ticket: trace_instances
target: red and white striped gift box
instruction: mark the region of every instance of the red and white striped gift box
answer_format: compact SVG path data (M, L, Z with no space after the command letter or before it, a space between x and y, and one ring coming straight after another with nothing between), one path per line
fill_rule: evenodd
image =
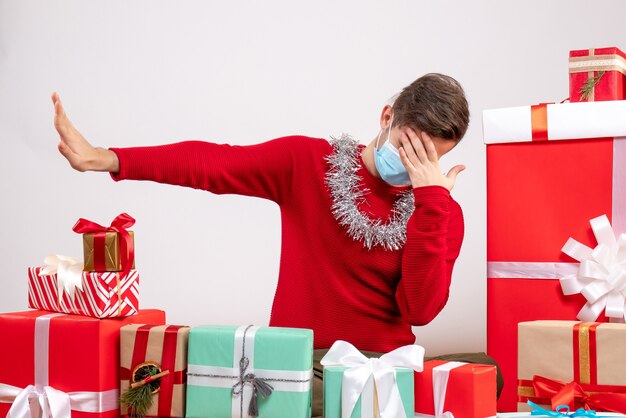
M136 314L139 308L138 297L139 273L135 270L131 270L128 275L120 280L121 272L82 272L82 289L77 287L72 294L64 290L59 298L59 288L56 274L39 276L42 267L32 267L28 269L29 283L29 307L32 308L65 313L83 315L98 318L124 317Z

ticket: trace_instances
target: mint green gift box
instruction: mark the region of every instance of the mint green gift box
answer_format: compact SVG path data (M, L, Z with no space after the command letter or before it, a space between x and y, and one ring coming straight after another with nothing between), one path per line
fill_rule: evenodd
M188 354L188 376L186 400L186 417L219 418L248 417L249 398L254 388L249 379L241 381L241 360L244 356L249 364L243 374L250 378L251 373L275 389L265 399L257 392L259 418L311 418L312 359L313 355L313 330L304 329L272 327L228 326L200 326L191 328L189 337ZM243 385L247 397L242 398L242 394L232 393L239 391Z
M342 385L343 373L350 367L340 366L326 366L323 373L324 389L324 418L342 418ZM414 410L414 370L406 368L395 368L396 378L396 382L404 408L407 417L413 417L415 413ZM353 418L361 418L361 398L360 396L350 417Z

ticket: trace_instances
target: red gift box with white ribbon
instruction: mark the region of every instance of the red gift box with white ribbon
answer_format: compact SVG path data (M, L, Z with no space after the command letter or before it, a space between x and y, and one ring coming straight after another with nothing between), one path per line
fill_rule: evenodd
M415 418L453 417L458 418L496 418L496 367L492 365L484 365L452 361L430 360L424 363L423 371L415 374Z
M130 323L165 324L165 312L158 310L142 310L136 315L124 318L103 319L43 311L34 311L0 314L0 333L3 342L0 346L0 416L6 416L8 412L15 417L29 416L35 418L45 416L60 418L113 418L119 416L119 361L120 327Z
M28 305L32 308L58 312L82 315L98 318L124 317L136 314L139 308L139 275L136 270L132 270L124 277L121 272L90 272L76 271L72 280L67 280L67 272L61 272L46 275L43 267L33 267L28 269L29 285L28 290Z
M517 354L517 326L519 322L543 319L573 320L590 312L603 312L593 320L606 321L602 304L591 306L594 298L607 302L611 289L599 289L588 276L577 284L572 280L580 275L581 267L589 267L594 260L584 258L593 254L600 256L599 244L588 221L606 215L614 230L611 251L617 251L617 236L626 229L626 139L626 101L606 101L540 105L488 110L483 113L484 140L487 146L487 351L500 365L505 381L504 390L497 406L500 411L514 410L516 406ZM571 237L583 246L582 254L564 247ZM607 238L605 225L597 231L601 237ZM607 281L610 271L601 280ZM619 286L618 279L612 286Z

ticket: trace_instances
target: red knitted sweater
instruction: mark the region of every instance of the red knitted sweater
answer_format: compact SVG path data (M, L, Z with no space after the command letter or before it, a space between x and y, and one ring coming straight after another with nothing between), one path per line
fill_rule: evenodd
M461 208L451 197L447 189L439 186L414 188L415 210L407 225L407 238L403 249L392 251L377 247L368 250L362 243L349 237L345 228L340 225L331 212L332 200L325 178L329 167L326 157L334 150L327 140L300 136L290 136L251 146L235 146L193 141L161 146L113 149L120 161L120 172L112 175L114 179L148 180L206 190L218 194L232 193L269 199L279 204L282 223L282 245L279 275L270 321L271 326L310 328L314 330L315 348L328 348L337 339L349 341L361 350L385 352L416 341L410 326L427 324L438 314L447 302L452 270L462 242L464 227ZM399 194L407 188L393 187L370 174L359 158L362 186L370 189L359 209L373 218L387 219Z

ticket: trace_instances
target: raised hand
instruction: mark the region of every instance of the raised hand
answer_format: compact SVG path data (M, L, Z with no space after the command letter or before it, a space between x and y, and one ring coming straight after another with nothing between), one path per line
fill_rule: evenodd
M67 116L64 110L58 94L54 91L51 96L55 111L54 120L54 124L55 128L59 134L60 140L57 147L60 152L68 161L72 168L82 172L87 171L102 171L119 172L119 161L115 153L109 150L93 147L74 126Z
M411 128L407 127L402 129L400 140L400 146L399 151L401 160L408 172L411 183L414 188L423 186L436 185L442 186L450 190L453 188L458 174L466 168L462 165L453 166L445 176L441 171L439 164L439 158L436 147L432 139L426 132L422 131L418 133ZM454 146L452 142L443 146L445 153Z

